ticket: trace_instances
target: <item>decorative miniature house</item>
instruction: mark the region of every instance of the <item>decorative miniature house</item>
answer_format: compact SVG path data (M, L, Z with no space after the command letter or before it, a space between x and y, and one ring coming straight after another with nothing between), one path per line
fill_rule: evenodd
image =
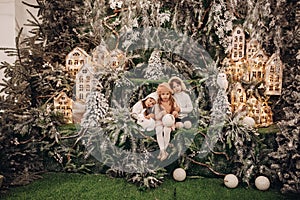
M66 121L66 123L72 123L72 99L69 98L65 92L60 92L54 99L54 111L59 112L63 114L64 118Z
M256 124L260 124L261 105L261 102L253 95L251 95L249 99L247 101L247 109L249 114L248 116L253 118L254 119Z
M244 31L241 27L237 27L233 30L232 39L232 52L231 57L233 61L237 61L244 57L244 53L245 37Z
M65 70L69 73L71 77L75 78L78 72L84 64L89 62L90 61L90 57L84 50L79 47L75 47L66 57L66 65Z
M73 104L75 105L76 119L76 123L81 122L78 116L82 116L82 112L85 112L82 108L87 97L90 91L92 86L93 76L90 72L88 67L91 63L91 59L89 55L82 49L76 46L66 57L66 63L65 70L75 81L75 93L76 97L75 101L79 101L76 103L63 92L58 95L54 100L54 110L62 113L65 119L66 123L74 123L73 110ZM80 107L80 110L77 108Z
M241 104L245 104L247 100L246 95L246 93L244 89L241 84L242 83L236 82L233 89L232 89L231 93L232 111L234 111L238 109L238 108Z
M81 68L76 76L75 81L75 97L76 101L78 101L85 102L92 89L94 82L94 74L93 69L90 63L86 63L88 64L83 65L83 67Z
M95 66L96 70L101 70L101 68L109 68L116 69L120 67L124 67L125 59L125 53L118 49L109 50L103 45L98 45L100 46L96 47L92 53L93 57L92 56L92 61Z
M74 90L74 102L64 93L60 94L54 101L54 106L56 111L59 111L64 114L67 123L72 123L72 117L73 119L73 123L80 123L82 117L85 111L85 105L88 96L91 92L96 83L94 76L96 72L101 70L105 68L118 69L125 66L125 54L120 50L116 49L108 50L106 46L101 44L95 48L92 53L92 57L87 54L84 50L79 47L74 48L66 57L66 62L65 71L73 78L75 83ZM74 109L72 112L72 108Z
M236 27L232 33L232 38L231 55L223 60L222 64L225 68L225 72L230 79L233 85L230 96L232 111L233 112L237 111L242 105L246 105L247 109L247 115L255 120L257 126L267 126L273 123L272 116L273 116L272 111L266 100L264 101L261 99L269 99L268 95L280 95L282 88L282 76L283 66L278 54L274 54L270 57L268 57L257 40L253 39L246 41L244 32L241 27ZM260 93L252 91L260 84L262 84L265 91L262 98ZM243 86L247 86L248 90L244 90Z
M265 102L263 102L261 106L261 111L260 124L263 126L268 126L273 123L273 118L272 118L273 116L272 111L269 105Z
M246 52L246 58L247 60L251 58L259 49L261 49L259 42L255 39L251 39L248 43L247 41L246 47L247 45Z
M265 76L266 84L266 95L279 95L281 94L282 86L282 76L283 74L282 63L280 59L278 54L274 53L276 54L273 54L266 64L266 72Z

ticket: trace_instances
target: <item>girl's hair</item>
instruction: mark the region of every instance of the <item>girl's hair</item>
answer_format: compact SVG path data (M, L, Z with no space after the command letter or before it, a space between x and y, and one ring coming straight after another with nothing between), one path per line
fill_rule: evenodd
M146 117L149 113L149 110L146 106L145 101L148 99L145 99L141 100L141 101L143 109L146 109L144 114L145 114Z

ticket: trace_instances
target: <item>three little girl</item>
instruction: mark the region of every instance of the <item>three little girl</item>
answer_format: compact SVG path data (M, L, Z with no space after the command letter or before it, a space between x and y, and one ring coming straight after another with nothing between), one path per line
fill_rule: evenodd
M170 79L169 83L164 82L158 85L156 92L150 94L145 98L135 104L133 107L131 115L134 118L143 111L146 107L149 110L145 113L145 117L151 118L155 118L155 130L158 144L160 152L157 158L162 161L166 159L169 155L166 150L169 145L171 133L175 128L175 119L182 119L186 117L189 112L193 109L192 104L190 98L186 96L188 94L181 92L185 90L185 86L182 81L180 82L181 79L177 78L172 78L174 79ZM174 120L170 124L164 123L164 118L171 116ZM181 100L179 105L173 96L175 90L176 97ZM172 85L173 89L169 86Z

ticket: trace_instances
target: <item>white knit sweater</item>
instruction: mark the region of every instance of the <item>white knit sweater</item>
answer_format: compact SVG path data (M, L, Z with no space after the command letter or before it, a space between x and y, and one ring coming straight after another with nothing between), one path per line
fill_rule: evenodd
M190 97L186 92L182 91L178 93L176 93L173 95L175 99L177 104L179 105L180 109L179 118L181 119L188 116L188 112L189 114L193 109L193 107L192 102Z

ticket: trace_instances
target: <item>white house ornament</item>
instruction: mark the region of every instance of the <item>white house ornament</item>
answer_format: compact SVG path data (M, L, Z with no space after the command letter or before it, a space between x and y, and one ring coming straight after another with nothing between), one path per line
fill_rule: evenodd
M184 181L186 178L186 172L185 170L181 168L178 168L173 171L173 176L174 180L179 181Z
M162 122L164 126L168 127L172 127L174 125L175 121L175 117L174 116L170 114L166 114L162 119Z
M255 185L257 189L263 191L268 190L270 186L270 182L268 178L264 176L258 176L255 180Z
M239 182L237 177L233 174L227 174L224 178L224 183L226 187L231 188L235 188L237 187Z

